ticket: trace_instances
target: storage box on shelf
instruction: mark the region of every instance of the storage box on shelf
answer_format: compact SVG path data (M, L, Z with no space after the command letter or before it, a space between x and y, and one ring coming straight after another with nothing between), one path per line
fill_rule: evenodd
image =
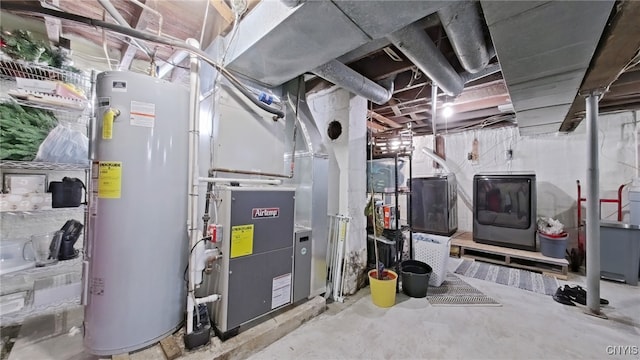
M72 124L79 123L86 126L90 110L89 94L91 93L91 80L90 76L47 66L32 65L9 61L0 61L0 81L2 88L0 95L0 102L10 102L29 107L52 111L58 120Z

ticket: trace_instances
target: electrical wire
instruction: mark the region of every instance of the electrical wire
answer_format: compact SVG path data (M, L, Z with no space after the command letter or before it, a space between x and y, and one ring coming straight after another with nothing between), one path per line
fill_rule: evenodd
M634 165L626 163L616 159L613 159L605 155L604 146L605 145L606 133L603 128L598 128L599 132L602 137L603 138L599 139L599 140L601 144L600 146L599 155L603 158L619 164L633 169L638 171L638 168Z

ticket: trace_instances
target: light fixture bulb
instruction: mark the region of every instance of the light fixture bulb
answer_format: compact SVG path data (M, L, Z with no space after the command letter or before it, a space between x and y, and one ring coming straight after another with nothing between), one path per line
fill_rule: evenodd
M445 103L443 106L442 115L446 118L448 118L452 116L454 111L453 112L452 104L450 103Z

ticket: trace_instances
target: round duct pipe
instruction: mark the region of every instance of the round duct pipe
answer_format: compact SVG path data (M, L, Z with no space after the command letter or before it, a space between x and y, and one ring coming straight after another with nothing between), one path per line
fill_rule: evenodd
M312 70L314 74L337 85L342 87L375 103L381 105L387 103L393 94L393 81L389 81L389 89L384 88L338 61L334 59L325 64L318 67Z
M410 60L424 73L432 80L448 95L452 96L456 96L460 94L464 87L463 80L451 65L442 53L435 45L420 25L414 23L387 36L390 41Z
M455 53L464 69L470 73L477 73L486 67L490 59L482 28L481 17L476 2L466 1L460 1L439 10L438 15Z

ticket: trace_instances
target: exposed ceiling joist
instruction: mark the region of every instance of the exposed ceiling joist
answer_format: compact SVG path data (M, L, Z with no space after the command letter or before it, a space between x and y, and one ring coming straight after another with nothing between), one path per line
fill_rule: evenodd
M224 26L227 26L233 22L235 18L233 13L230 7L222 0L210 0L211 4L222 17L227 24Z
M367 115L374 119L389 126L393 128L401 128L402 126L396 122L375 112L369 110Z
M624 1L617 4L616 13L602 37L599 48L592 61L590 68L585 77L580 88L581 92L607 88L620 77L623 71L640 50L640 1ZM584 116L578 115L585 111L585 100L577 94L561 126L559 131L573 131L579 124ZM605 94L603 100L606 100L607 94Z
M393 60L384 52L380 55L364 59L359 63L353 65L352 68L365 76L375 81L378 81L389 77L412 69L415 66L407 60L399 62ZM395 50L398 54L399 51Z
M387 128L379 124L372 121L367 121L367 128L368 128L376 132L378 132L385 131Z
M135 57L136 52L139 50L135 45L130 42L125 45L123 50L121 54L121 60L119 65L119 69L122 70L129 69ZM140 7L138 11L130 25L133 29L139 30L145 27L147 23L147 19L152 15L152 12L145 8ZM146 0L139 0L143 3L146 3Z
M59 43L59 39L62 34L62 27L60 19L47 16L45 16L45 25L47 33L48 38L52 43L57 44ZM51 0L51 4L53 8L58 9L59 7L59 0Z

